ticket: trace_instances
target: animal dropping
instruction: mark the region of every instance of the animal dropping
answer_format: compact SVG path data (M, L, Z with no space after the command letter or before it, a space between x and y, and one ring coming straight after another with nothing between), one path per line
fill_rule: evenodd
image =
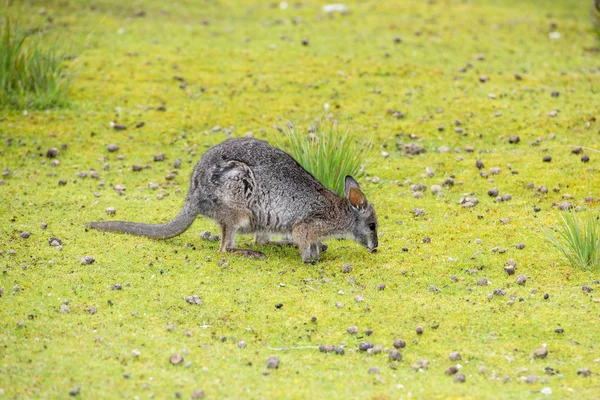
M345 177L345 196L341 197L325 187L288 154L262 141L250 138L228 139L213 147L202 156L192 172L190 186L183 208L175 218L161 225L119 221L93 222L87 226L98 230L120 232L157 239L171 238L181 234L189 228L199 214L217 221L221 229L220 252L230 252L252 257L265 257L262 252L235 247L235 233L256 233L256 244L268 244L273 233L290 237L299 250L304 263L316 263L324 246L321 242L331 237L351 238L372 252L376 251L378 246L376 213L355 179L350 176Z

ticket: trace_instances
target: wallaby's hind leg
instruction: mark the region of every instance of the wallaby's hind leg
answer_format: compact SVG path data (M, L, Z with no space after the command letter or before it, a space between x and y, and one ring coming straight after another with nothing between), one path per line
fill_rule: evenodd
M222 233L222 237L219 252L228 252L236 254L240 254L247 257L258 258L267 258L262 252L250 249L236 248L235 245L235 236L236 230L233 228L224 224L221 224Z
M270 235L265 232L257 232L255 240L256 245L263 246L269 245L282 246L288 246L298 248L298 246L289 234L284 235L280 240L270 240ZM317 242L316 244L318 248L318 253L325 252L328 248L327 244L321 242Z
M315 243L311 243L310 247L311 259L315 261L318 261L320 258L320 251L322 243L316 242Z

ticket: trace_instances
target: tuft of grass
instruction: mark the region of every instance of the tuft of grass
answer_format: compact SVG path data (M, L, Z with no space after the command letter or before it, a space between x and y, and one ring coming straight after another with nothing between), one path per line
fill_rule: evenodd
M546 233L548 239L568 260L573 267L577 267L586 270L591 270L600 269L600 222L595 214L589 213L580 218L576 216L574 212L570 212L563 215L560 223L555 228L557 235L553 235L549 230Z
M600 39L600 0L592 0L591 11L591 15L593 27L599 39Z
M309 134L301 134L291 122L287 121L283 131L285 140L279 142L278 146L293 156L303 168L309 172L326 187L340 195L344 196L344 177L349 174L359 181L365 174L364 169L368 153L368 144L364 141L358 141L350 134L349 125L342 132L337 123L332 123L328 128L322 129L317 123Z
M35 30L27 31L21 30L17 27L13 30L9 19L7 17L0 37L0 106L4 108L9 107L20 109L30 108L43 109L63 105L69 88L72 82L72 75L67 70L64 62L67 57L60 50L56 41L47 43L43 40L44 36L37 36Z

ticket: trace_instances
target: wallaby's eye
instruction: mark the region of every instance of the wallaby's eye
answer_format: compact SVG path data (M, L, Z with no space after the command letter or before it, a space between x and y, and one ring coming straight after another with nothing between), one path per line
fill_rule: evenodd
M369 228L371 231L375 231L376 229L376 225L375 223L371 223L369 224Z

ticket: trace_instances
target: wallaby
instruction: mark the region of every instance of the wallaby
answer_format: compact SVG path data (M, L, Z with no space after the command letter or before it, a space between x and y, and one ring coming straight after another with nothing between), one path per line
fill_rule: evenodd
M201 158L192 171L190 186L183 209L173 220L162 224L150 224L115 221L89 223L91 228L107 231L114 231L160 239L170 238L179 235L189 228L199 214L215 220L222 230L220 252L231 252L256 257L265 257L260 251L235 248L235 233L257 233L257 242L264 243L271 234L291 235L293 241L298 247L304 263L317 263L321 249L321 241L329 237L341 237L352 238L371 252L375 252L378 246L377 230L378 226L375 211L362 192L357 182L350 176L345 176L345 199L325 187L288 154L259 140L247 138L227 140L209 149Z

